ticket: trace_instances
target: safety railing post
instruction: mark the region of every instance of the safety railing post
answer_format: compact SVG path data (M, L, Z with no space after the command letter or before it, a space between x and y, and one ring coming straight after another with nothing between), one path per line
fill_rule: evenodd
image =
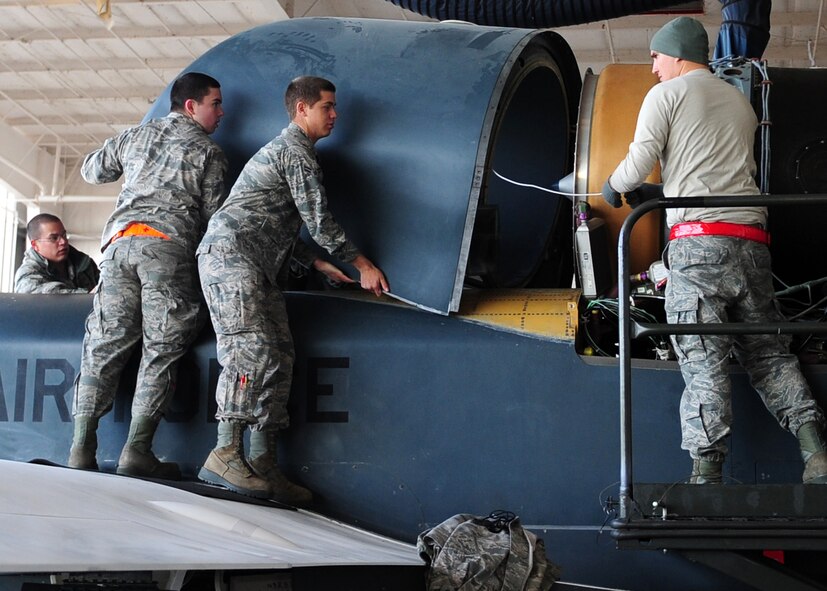
M618 238L619 371L620 457L619 516L621 520L628 519L634 504L633 475L632 410L632 369L631 346L632 338L646 335L701 334L768 334L776 332L780 334L827 334L827 325L822 324L803 327L801 323L758 323L752 324L734 323L655 326L651 324L631 325L631 287L630 256L631 233L634 225L643 215L655 209L757 206L827 205L827 194L814 195L770 195L672 198L645 202L631 211L622 226Z

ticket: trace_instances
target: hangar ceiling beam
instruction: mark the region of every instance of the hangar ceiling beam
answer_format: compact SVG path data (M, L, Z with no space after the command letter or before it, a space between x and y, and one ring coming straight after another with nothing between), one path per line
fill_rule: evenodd
M54 157L45 150L35 145L4 123L0 122L0 178L25 197L36 197L48 191L52 178L55 161Z
M664 15L635 15L609 20L613 30L645 29L652 29L653 32L664 24ZM801 12L772 12L771 23L772 27L787 26L813 26L818 20L818 11L805 11ZM702 15L692 15L692 17L708 27L720 28L721 22L720 7L714 12L708 12ZM556 29L560 32L583 30L594 31L596 23L586 23Z
M294 0L276 0L273 7L276 11L277 15L284 15L282 16L278 16L276 20L282 20L292 18L295 16L295 4Z
M35 124L54 126L65 125L66 121L61 115L41 115L35 118L29 116L13 117L8 117L3 121L8 125L14 127L23 127ZM73 123L77 125L101 125L100 117L95 115L74 115L72 118ZM106 125L116 128L124 128L132 126L136 124L137 120L124 115L120 121L111 120L107 121ZM50 145L49 141L39 142L39 145ZM88 144L88 138L83 142Z
M176 26L174 31L169 30L162 26L117 26L117 37L123 40L184 39L209 39L213 38L222 40L231 35L248 29L252 26L248 23L236 23L218 24L214 23L187 27ZM55 40L62 41L80 39L88 41L94 40L109 39L113 37L113 32L102 27L86 27L60 31L40 29L27 31L24 35L20 35L7 40L2 40L2 44L21 42L26 43Z
M803 45L787 46L776 46L770 45L764 53L763 58L769 61L771 65L778 65L778 62L790 60L801 60L807 58L807 47ZM651 59L648 49L637 48L635 49L614 49L614 55L616 63L629 64L637 64L650 63ZM579 64L610 63L610 53L604 49L598 50L583 50L576 52Z
M0 80L4 74L15 73L23 75L30 73L48 72L71 76L75 75L80 72L87 72L88 68L92 68L97 72L102 72L107 70L116 71L127 77L132 73L143 70L144 68L131 66L121 68L110 59L95 58L85 60L85 67L75 59L59 58L50 59L47 64L38 61L14 59L4 60L4 65L12 69L8 72L0 72ZM147 66L156 70L173 70L177 73L193 61L186 57L156 57L143 60Z

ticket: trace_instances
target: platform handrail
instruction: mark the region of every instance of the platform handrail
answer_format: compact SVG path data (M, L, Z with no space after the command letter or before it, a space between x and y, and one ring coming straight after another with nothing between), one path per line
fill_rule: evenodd
M627 519L634 504L633 490L631 356L631 340L640 336L675 334L827 334L827 324L794 322L768 323L669 324L665 325L635 322L631 320L631 288L630 253L631 234L634 224L647 213L655 209L761 206L822 205L827 204L827 194L797 195L755 195L666 198L645 202L633 209L622 224L618 238L618 276L620 403L620 455L619 516L621 520Z

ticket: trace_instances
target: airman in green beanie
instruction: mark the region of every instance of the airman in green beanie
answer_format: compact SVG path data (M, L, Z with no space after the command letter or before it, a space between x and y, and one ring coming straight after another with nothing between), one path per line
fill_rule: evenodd
M658 30L652 38L650 44L650 51L706 66L708 62L709 48L709 43L706 31L700 22L690 17L680 17L671 21Z
M631 206L657 193L643 182L659 161L665 199L706 196L754 196L760 193L754 179L756 172L753 148L758 121L750 101L741 91L714 75L708 68L708 37L701 22L682 16L664 25L651 39L652 72L661 80L645 96L628 154L606 181L602 195L615 207L622 206L621 193ZM731 352L746 369L751 382L774 417L798 439L804 466L803 483L827 483L827 448L822 433L826 420L801 372L797 358L789 352L789 338L782 335L711 335L672 335L671 340L686 385L680 403L682 446L693 459L689 482L696 484L722 484L723 467L728 450L726 441L733 423L729 361ZM783 322L775 302L765 206L667 208L666 220L671 232L667 252L669 275L665 293L665 311L670 324L735 322Z

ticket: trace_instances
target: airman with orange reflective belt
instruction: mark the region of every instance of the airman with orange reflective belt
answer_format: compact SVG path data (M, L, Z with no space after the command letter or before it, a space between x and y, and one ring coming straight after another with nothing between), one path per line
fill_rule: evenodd
M223 112L219 82L207 75L189 72L176 80L171 89L171 114L125 131L86 157L81 172L87 183L113 182L124 175L124 185L102 235L101 279L87 323L73 409L75 429L68 465L77 469L96 469L97 430L99 418L111 409L122 371L136 345L143 342L128 438L118 462L117 473L164 478L180 478L177 464L159 461L150 449L154 434L174 391L178 362L197 335L201 298L194 253L210 218L222 201L227 161L221 149L208 137L217 127Z

